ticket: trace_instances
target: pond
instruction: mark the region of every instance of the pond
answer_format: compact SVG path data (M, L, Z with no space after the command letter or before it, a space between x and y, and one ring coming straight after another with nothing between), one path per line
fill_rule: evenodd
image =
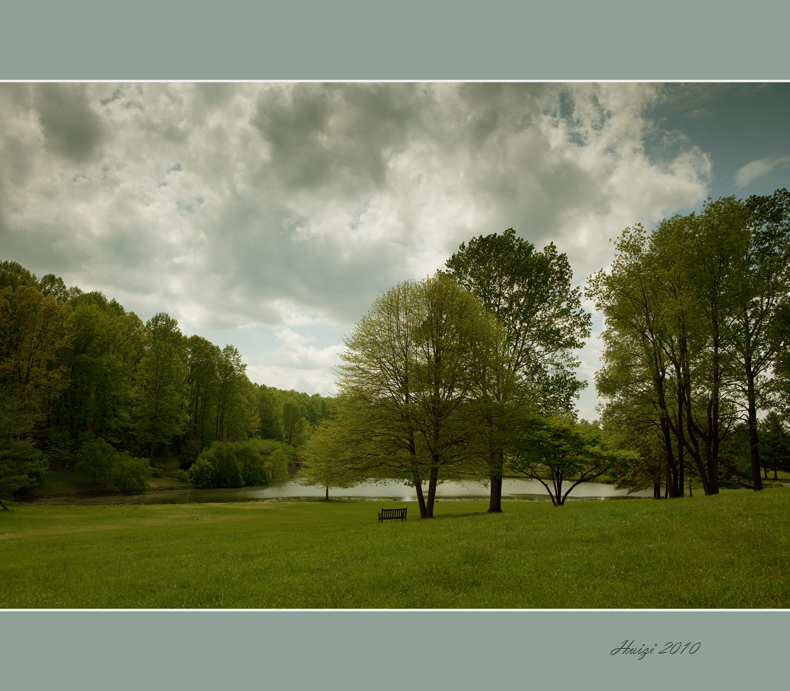
M56 505L75 504L84 505L214 503L234 502L324 499L325 489L304 484L298 479L291 478L260 487L170 490L128 495L106 495L86 497L60 497L35 500L35 504ZM375 500L417 502L416 491L399 481L388 481L380 483L362 483L354 487L345 489L330 489L330 498L353 500ZM519 479L504 479L502 494L503 501L550 501L547 492L537 480ZM484 500L488 498L488 487L484 483L469 481L449 481L440 484L437 489L437 500ZM568 500L592 500L652 497L652 490L629 495L611 485L599 483L580 483L569 496Z

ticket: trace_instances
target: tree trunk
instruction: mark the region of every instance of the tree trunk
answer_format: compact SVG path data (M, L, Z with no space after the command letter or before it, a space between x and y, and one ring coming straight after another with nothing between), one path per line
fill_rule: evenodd
M685 481L684 441L683 437L683 397L680 367L676 365L677 393L677 403L678 407L677 414L677 431L676 435L677 439L678 457L678 483L680 496L684 497Z
M0 506L1 506L3 510L7 511L9 510L6 505L2 502L2 499L0 499Z
M504 469L504 454L501 448L496 448L490 452L489 465L490 489L490 497L488 513L502 513L501 503L502 483L502 476Z
M747 385L748 417L748 427L750 443L750 454L753 484L753 489L757 491L763 489L760 473L760 464L758 442L757 415L756 406L756 395L754 387L754 377L751 371L751 358L747 356L746 361Z
M423 519L427 517L427 513L426 506L421 483L421 479L415 475L414 478L414 482L415 490L417 495L418 503L420 514L420 518Z
M438 474L438 468L434 465L431 469L429 479L428 496L426 504L426 513L425 518L433 518L433 511L437 486Z
M708 443L706 443L706 458L708 469L708 487L706 494L711 495L719 493L719 459L720 437L719 425L720 419L720 390L722 377L720 357L719 329L718 316L716 312L713 317L714 335L712 365L713 372L712 389L712 401L709 407L708 424Z
M501 513L502 511L501 505L502 483L503 481L501 475L497 476L490 476L490 499L488 513Z

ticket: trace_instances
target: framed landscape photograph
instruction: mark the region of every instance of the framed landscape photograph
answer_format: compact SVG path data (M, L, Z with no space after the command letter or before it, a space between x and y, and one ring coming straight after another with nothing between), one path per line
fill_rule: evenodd
M176 684L169 664L190 660L184 679L197 688L256 681L297 688L340 677L347 688L394 687L413 677L470 689L488 683L562 682L580 683L603 674L613 688L659 688L668 673L695 682L712 676L725 689L774 675L730 662L759 654L776 660L787 631L790 499L790 83L757 66L686 69L667 56L666 71L648 63L628 68L599 46L591 69L572 48L539 69L517 61L511 43L486 67L459 49L492 17L429 12L411 32L420 50L376 63L374 47L390 56L398 41L393 32L353 31L327 8L314 9L297 45L276 27L294 27L294 9L270 8L259 16L263 46L226 11L211 23L167 5L151 24L124 8L119 26L164 41L168 21L188 27L187 51L151 49L133 60L112 50L112 33L74 26L95 42L60 65L51 55L0 71L0 610L4 667L20 680L44 647L53 669L74 671L78 640L110 671L130 650L168 684ZM442 26L455 64L430 40L428 28ZM405 31L407 16L387 8L381 24ZM65 40L50 21L40 52ZM238 33L205 53L219 25ZM590 45L589 30L576 20L568 30ZM222 665L190 664L218 654Z

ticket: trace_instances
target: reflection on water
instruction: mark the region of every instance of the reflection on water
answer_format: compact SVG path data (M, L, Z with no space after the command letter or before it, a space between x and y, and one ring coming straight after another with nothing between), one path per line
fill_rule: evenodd
M324 499L325 489L304 484L293 478L276 482L263 487L171 490L131 495L108 495L89 497L72 497L39 499L35 504L79 504L83 505L217 503L233 502ZM330 490L330 497L356 500L418 501L415 489L397 481L379 483L363 483L351 488ZM501 498L505 501L550 501L548 494L538 480L504 479ZM483 500L488 498L488 487L483 482L459 481L441 483L437 489L437 500ZM567 500L619 499L633 497L652 497L652 490L631 495L615 489L613 485L593 483L580 483L569 496Z

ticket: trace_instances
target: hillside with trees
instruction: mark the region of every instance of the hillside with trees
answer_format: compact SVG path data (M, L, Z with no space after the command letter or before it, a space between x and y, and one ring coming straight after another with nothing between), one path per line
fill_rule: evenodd
M45 468L81 471L99 486L127 491L145 489L147 477L166 466L189 470L200 457L207 463L221 456L248 470L229 473L233 483L262 484L284 476L317 425L333 413L333 399L251 383L237 348L229 344L222 349L199 336L184 336L174 318L159 312L146 323L100 292L85 293L77 287L66 287L62 279L51 274L40 279L15 261L1 261L0 266L0 496L20 497L43 481ZM225 484L226 476L216 472L211 485ZM234 450L223 456L217 449Z

